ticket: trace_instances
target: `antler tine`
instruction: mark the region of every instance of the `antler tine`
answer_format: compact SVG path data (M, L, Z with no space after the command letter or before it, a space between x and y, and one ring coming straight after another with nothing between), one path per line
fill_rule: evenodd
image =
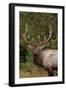
M49 30L50 28L49 35L49 36L46 40L42 41L43 42L39 45L42 45L49 41L51 39L52 33L52 29L50 24L49 26Z
M25 30L25 32L28 32L28 23L26 23Z
M26 35L28 31L28 24L26 23L25 27L25 31L26 32L22 33L22 36L25 42L29 43L26 37Z
M41 44L40 33L38 36L38 40L39 44Z
M52 33L52 29L50 24L49 26L49 30L50 28L49 35L49 36L47 40L45 41L49 41L51 39Z

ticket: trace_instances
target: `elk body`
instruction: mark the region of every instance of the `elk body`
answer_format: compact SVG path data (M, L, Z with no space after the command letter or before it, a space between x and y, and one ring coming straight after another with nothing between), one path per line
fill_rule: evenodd
M38 50L37 48L38 51L36 53L34 49L33 53L34 63L37 65L39 65L47 70L49 75L52 76L57 75L58 61L58 54L57 50L48 49L44 49Z
M22 34L22 36L25 41L28 45L28 47L32 49L33 55L34 63L44 68L48 71L49 76L56 76L58 72L57 73L58 67L58 51L54 49L44 49L44 47L46 44L51 38L52 33L52 29L50 25L49 28L50 30L48 38L46 40L40 41L39 41L39 44L37 44L33 43L33 44L28 41L26 37L28 30L27 24L28 25L26 22L25 33ZM40 36L38 36L38 39L40 40Z

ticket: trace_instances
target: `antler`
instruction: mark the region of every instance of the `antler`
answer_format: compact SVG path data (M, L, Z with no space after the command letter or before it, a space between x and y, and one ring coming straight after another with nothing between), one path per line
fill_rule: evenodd
M41 41L40 47L42 45L46 43L51 39L51 36L52 36L52 28L51 28L51 25L49 25L49 29L51 30L49 31L49 37L46 39L46 35L44 39L44 41ZM45 40L46 39L46 40Z
M28 34L27 36L28 30L28 23L26 23L25 27L25 31L26 32L22 33L22 36L25 42L27 43L29 48L32 48L33 46L33 44L28 41L28 40L30 36Z
M39 44L37 44L34 42L34 38L32 36L32 44L28 39L31 37L27 34L29 29L28 27L28 23L26 23L25 27L25 31L26 32L22 33L22 36L24 40L28 45L29 48L33 48L34 46L38 46L39 48L43 48L47 42L51 39L52 34L52 30L51 25L49 25L49 29L50 29L48 38L46 40L46 36L45 36L43 41L39 40L42 39L40 37L42 36L38 35L37 39L38 37Z

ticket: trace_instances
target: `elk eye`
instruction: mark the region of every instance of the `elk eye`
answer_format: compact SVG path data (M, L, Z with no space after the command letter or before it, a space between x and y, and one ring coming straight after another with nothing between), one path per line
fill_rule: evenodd
M33 55L36 56L37 56L37 54Z

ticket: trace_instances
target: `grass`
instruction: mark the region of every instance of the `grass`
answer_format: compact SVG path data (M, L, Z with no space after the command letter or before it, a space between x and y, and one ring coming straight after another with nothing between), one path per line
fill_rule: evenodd
M34 64L35 63L29 62L25 62L27 63L20 63L20 70L19 74L20 78L29 77L44 77L48 76L48 72L43 68L39 66Z
M25 68L30 69L33 67L33 64L30 62L23 63L25 62L21 63L20 64L20 69L27 69Z

